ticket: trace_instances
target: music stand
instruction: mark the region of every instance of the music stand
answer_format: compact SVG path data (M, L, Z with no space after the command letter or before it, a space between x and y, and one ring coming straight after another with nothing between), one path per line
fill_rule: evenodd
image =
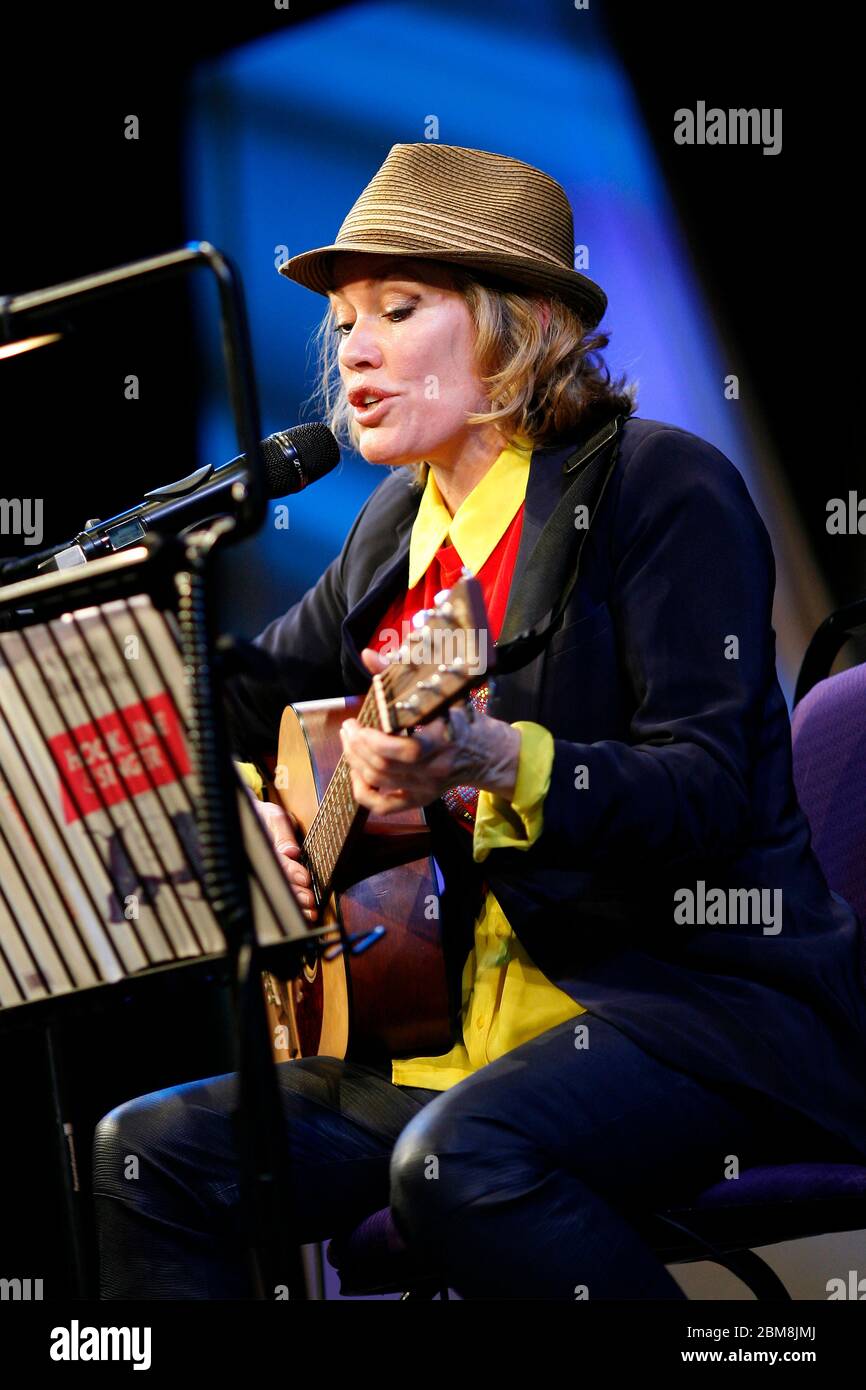
M37 618L50 626L54 604L67 613L130 597L125 587L139 563L153 566L146 579L155 591L168 582L175 590L180 637L189 671L189 746L198 781L197 819L203 889L222 934L233 990L240 1090L237 1133L253 1286L260 1299L273 1284L287 1285L291 1297L306 1299L309 1292L299 1251L290 1240L287 1140L267 1035L247 857L234 772L219 700L220 677L214 653L215 572L212 560L224 544L257 530L266 512L259 416L246 315L239 280L228 259L207 242L193 242L179 250L38 291L0 299L0 334L7 342L47 318L92 300L205 267L215 275L219 291L223 352L239 446L248 463L247 484L238 489L236 513L175 544L174 561L159 576L160 554L167 560L173 544L149 539L136 549L64 573L42 576L0 589L0 627L10 633L35 628ZM0 1010L0 1026L8 1026L10 1014L47 1027L56 1014L61 995L47 992L46 997L21 1000L27 1007ZM58 1116L63 1113L50 1032L47 1042ZM291 900L284 908L290 921L293 908L308 941L315 938L283 882ZM71 1232L78 1280L81 1269L80 1248L74 1224ZM99 994L99 989L77 988L67 994Z

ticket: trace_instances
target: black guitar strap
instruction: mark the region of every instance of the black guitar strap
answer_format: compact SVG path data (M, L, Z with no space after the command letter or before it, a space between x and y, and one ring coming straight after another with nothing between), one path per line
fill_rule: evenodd
M584 542L616 463L625 414L618 414L567 459L561 471L575 474L541 533L531 554L513 605L509 605L507 627L510 632L519 629L509 640L503 641L504 630L496 647L494 675L506 674L524 667L541 652L555 631L577 581ZM542 618L533 622L533 616L547 599L552 587L560 594L554 609L547 609ZM575 527L576 508L586 506L588 519L587 526L580 528ZM578 537L575 551L574 536Z

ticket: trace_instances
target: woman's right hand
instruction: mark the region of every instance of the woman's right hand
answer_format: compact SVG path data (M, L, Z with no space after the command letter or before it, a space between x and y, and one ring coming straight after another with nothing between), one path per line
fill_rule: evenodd
M306 917L311 921L315 920L317 911L310 873L307 867L299 862L302 851L298 841L296 826L284 808L276 803L261 801L251 792L256 810L272 842L282 868L291 885L297 900Z

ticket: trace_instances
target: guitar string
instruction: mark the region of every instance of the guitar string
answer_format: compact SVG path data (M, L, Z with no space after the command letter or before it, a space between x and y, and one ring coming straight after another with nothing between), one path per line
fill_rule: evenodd
M304 842L304 848L316 855L324 843L328 843L334 852L338 850L329 820L330 804L334 799L344 812L350 815L356 805L351 789L351 778L350 771L342 753ZM376 722L375 699L369 692L358 714L358 721L365 727L372 727ZM382 680L388 696L392 695L396 682L396 668L388 666L382 674Z
M332 850L332 861L326 871L326 876L332 872L339 850L329 818L331 802L336 799L339 807L348 816L352 816L357 804L351 789L351 772L342 754L304 841L304 850L319 859L321 849L327 845ZM374 696L369 691L358 714L358 721L365 727L372 727L378 722ZM398 668L396 663L387 667L381 675L387 698L394 694L398 678Z
M342 754L304 841L304 848L316 856L322 847L329 847L332 852L332 861L326 872L331 873L340 849L333 831L333 826L330 819L331 803L335 801L338 807L349 817L358 807L351 789L351 772ZM358 715L358 722L365 727L372 727L377 724L376 704L372 692L368 693ZM403 663L394 662L381 673L387 696L394 694Z
M351 772L342 753L328 787L317 810L304 841L304 851L315 859L323 857L320 852L325 848L330 848L331 858L323 877L330 877L339 855L340 846L335 835L331 815L331 803L335 802L340 811L350 818L358 807L351 789ZM379 722L374 694L370 690L365 698L357 717L360 724L365 727L382 726ZM394 694L403 662L394 662L380 674L387 698ZM345 840L345 831L341 839Z

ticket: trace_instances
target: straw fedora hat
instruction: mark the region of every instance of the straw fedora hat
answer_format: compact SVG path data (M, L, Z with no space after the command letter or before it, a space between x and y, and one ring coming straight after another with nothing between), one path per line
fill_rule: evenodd
M578 309L588 329L596 326L607 307L607 296L597 284L573 268L574 238L572 211L563 187L540 169L511 157L464 147L429 143L397 143L347 214L332 244L293 256L279 267L281 274L323 295L330 291L334 252L390 254L453 263L483 271L514 284L557 295Z

